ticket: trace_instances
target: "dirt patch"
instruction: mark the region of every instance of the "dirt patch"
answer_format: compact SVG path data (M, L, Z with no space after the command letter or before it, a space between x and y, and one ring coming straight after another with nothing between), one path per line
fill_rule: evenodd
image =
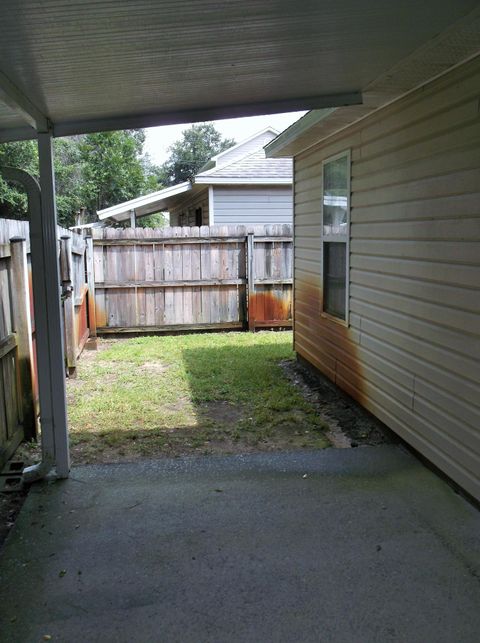
M266 426L257 426L245 407L232 405L227 402L212 402L201 406L197 416L197 423L193 426L159 427L154 430L123 430L121 436L116 432L106 433L101 435L95 432L78 435L72 435L71 448L72 461L75 465L101 462L106 463L140 460L146 458L167 458L197 455L226 455L270 451L325 448L331 444L326 438L324 425L313 426L303 411L277 413L276 422Z
M399 442L398 438L383 424L325 377L307 368L297 361L285 360L281 364L283 370L288 379L301 391L303 397L313 405L320 416L328 426L326 435L335 448L347 448L365 445L375 445Z
M244 419L246 411L244 407L238 404L236 405L231 404L227 401L212 401L201 405L198 410L198 414L202 419L206 419L222 425L234 425Z
M158 361L153 362L146 362L142 364L141 368L146 372L154 375L158 375L164 373L168 368L168 366Z

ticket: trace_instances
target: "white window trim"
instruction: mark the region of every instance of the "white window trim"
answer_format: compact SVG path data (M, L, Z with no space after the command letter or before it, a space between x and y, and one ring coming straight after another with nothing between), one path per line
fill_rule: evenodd
M351 149L347 149L322 161L322 186L321 209L321 258L321 277L322 289L321 316L341 325L349 327L349 303L350 281L350 247L351 205ZM323 183L324 171L324 166L329 163L343 157L346 157L349 170L347 176L347 234L343 235L339 234L335 235L323 235L323 229L324 187ZM346 299L345 304L345 319L341 319L331 314L324 310L324 293L325 289L324 272L324 243L341 242L346 244L346 272L345 295Z

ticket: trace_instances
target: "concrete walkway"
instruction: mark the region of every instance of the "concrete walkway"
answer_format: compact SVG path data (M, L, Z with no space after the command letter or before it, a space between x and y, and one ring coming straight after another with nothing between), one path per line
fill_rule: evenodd
M480 513L398 446L384 446L344 450L178 460L76 468L68 481L37 485L31 492L0 560L0 641L17 643L40 642L48 634L53 642L149 642L340 642L477 643L480 639Z

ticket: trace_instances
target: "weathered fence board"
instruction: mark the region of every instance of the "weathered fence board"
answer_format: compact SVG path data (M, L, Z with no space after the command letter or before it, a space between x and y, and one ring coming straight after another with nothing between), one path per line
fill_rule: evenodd
M28 221L0 220L0 470L22 440L35 437L37 432L38 397L36 366L35 328L33 310L33 296L31 282L29 226ZM80 334L82 341L85 336L87 318L82 311L83 302L86 298L84 251L85 243L84 238L58 226L58 236L67 235L71 241L72 264L70 280L72 285L72 300L77 326L83 329ZM78 357L79 344L75 342L75 350Z
M292 226L275 225L271 226L229 226L175 227L156 230L140 229L93 229L93 271L95 295L96 324L98 332L137 332L202 328L248 328L291 325L292 259Z

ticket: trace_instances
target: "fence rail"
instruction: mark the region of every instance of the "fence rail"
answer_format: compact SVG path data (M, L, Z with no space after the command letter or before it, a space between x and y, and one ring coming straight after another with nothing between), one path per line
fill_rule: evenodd
M144 229L102 229L93 231L95 303L97 328L99 333L107 333L185 330L212 328L249 328L283 326L291 326L292 268L292 227L287 225L268 226L209 226L154 230Z

